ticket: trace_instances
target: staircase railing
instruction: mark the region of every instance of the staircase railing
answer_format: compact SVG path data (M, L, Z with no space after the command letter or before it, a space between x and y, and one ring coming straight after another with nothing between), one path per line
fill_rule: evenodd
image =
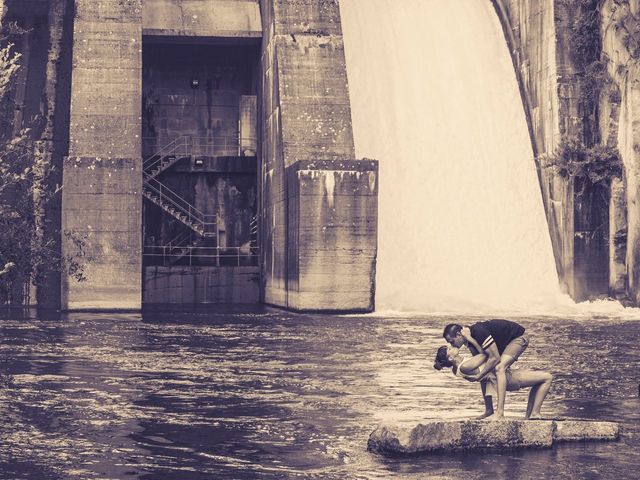
M156 195L158 200L156 204L202 236L209 237L216 235L216 214L205 214L188 202L178 194L160 182L148 173L144 172L143 175L145 188L151 193Z
M163 147L143 161L143 170L147 173L154 177L176 162L179 158L190 157L192 152L192 140L190 136L180 136Z
M258 250L248 250L243 247L211 247L189 246L183 247L179 253L173 252L165 246L150 246L145 249L144 255L150 264L169 266L174 265L178 263L191 266L203 265L222 266L254 266L258 264L259 254Z
M185 246L187 242L191 240L192 230L184 230L177 235L166 244L166 248L167 247L172 251L175 249L179 249Z

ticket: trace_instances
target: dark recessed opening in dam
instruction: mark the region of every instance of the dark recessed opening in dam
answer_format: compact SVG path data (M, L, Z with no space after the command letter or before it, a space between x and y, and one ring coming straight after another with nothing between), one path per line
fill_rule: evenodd
M257 50L253 45L161 43L144 41L143 45L142 148L144 186L143 209L143 304L256 303L259 299L259 280L257 226Z

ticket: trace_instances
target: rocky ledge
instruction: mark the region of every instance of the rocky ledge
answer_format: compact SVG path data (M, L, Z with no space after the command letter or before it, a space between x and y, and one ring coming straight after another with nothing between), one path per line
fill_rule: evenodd
M572 441L594 441L615 440L619 439L619 424L612 422L567 419L563 420L506 420L495 421L469 420L440 422L430 422L412 427L380 425L371 434L368 441L368 450L378 453L407 454L499 449L532 448L550 448L554 443Z

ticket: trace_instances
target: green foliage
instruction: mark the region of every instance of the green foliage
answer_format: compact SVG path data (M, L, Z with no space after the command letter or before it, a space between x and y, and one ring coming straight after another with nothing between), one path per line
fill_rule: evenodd
M598 5L598 0L572 0L572 5L575 9L575 15L569 33L570 51L574 65L579 70L585 70L591 63L599 60L601 50L600 27L600 15Z
M601 145L596 145L592 147L587 147L577 142L567 142L560 145L553 156L548 159L547 166L553 168L562 178L579 178L588 180L593 184L607 185L612 178L621 178L623 165L617 148Z
M597 103L599 99L599 95L605 85L611 83L607 70L607 66L606 62L597 60L599 61L594 61L585 66L583 74L582 91L583 100L591 104Z
M602 49L600 33L600 13L598 0L565 0L565 4L573 11L573 18L569 26L569 53L577 73L583 76L584 94L587 100L597 100L597 95L603 83L608 77L606 71L606 63L600 60Z
M30 284L43 285L42 271L64 271L77 281L84 280L84 262L88 260L84 251L85 239L70 232L64 232L71 244L75 246L76 252L73 256L63 258L55 247L55 243L52 239L44 240L38 236L36 221L36 207L44 207L59 191L42 190L34 172L39 171L50 171L44 158L35 154L35 147L30 129L24 129L14 136L7 127L0 141L0 303L26 303L29 299L28 294ZM11 52L12 44L0 49L0 105L7 105L14 84L15 74L20 67L20 55Z
M0 99L4 98L7 93L13 78L19 67L19 61L22 55L18 53L12 53L11 50L14 46L13 44L9 44L4 48L0 49Z

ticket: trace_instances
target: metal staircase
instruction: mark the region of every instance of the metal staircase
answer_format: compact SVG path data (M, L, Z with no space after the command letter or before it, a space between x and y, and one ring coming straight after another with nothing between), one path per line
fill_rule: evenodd
M193 241L192 238L192 232L188 231L185 231L176 237L169 243L168 262L169 265L175 265L187 256L192 254L194 249L198 247L205 242L206 237L201 236Z
M182 136L168 144L143 162L143 195L149 200L189 228L203 237L215 237L217 233L216 215L210 214L205 214L188 202L181 196L159 181L156 177L178 161L184 158L191 158L192 144L190 137Z
M185 136L181 136L166 145L149 157L143 163L143 170L154 178L161 173L176 163L180 160L187 158L191 159L193 148L191 137Z

